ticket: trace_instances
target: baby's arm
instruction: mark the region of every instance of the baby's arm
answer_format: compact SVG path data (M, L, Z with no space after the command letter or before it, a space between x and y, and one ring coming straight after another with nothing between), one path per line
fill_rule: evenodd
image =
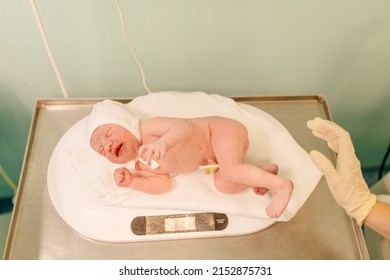
M156 141L145 145L142 145L139 149L138 153L140 157L147 161L149 166L151 159L157 160L162 159L167 151L172 147L190 138L193 133L194 129L193 124L190 119L169 118L159 117L150 119L142 124L144 132L147 134L159 137Z
M160 194L165 193L169 191L171 187L171 180L169 175L165 174L157 174L143 170L139 171L139 175L133 176L128 169L123 167L121 168L117 168L114 172L114 178L117 185L121 187L130 187L149 194Z

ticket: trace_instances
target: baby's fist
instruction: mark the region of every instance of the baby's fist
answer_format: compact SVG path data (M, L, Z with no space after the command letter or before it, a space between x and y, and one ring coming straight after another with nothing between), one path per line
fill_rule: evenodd
M114 179L117 185L121 187L124 186L130 186L130 184L132 180L132 175L129 170L123 167L115 169L114 174Z

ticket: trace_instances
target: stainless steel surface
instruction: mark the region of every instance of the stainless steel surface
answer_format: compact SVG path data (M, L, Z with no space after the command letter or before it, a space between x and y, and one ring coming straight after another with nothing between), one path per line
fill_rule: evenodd
M323 179L294 218L287 222L279 222L262 231L248 235L231 237L115 244L93 241L78 234L61 219L53 207L48 195L46 179L46 172L51 154L56 144L65 132L75 123L90 112L92 105L99 99L61 99L59 100L41 100L37 102L32 124L14 212L4 255L4 259L367 259L368 255L361 230L334 201ZM334 154L329 150L324 142L313 137L306 127L306 121L317 116L330 118L326 100L317 96L298 96L294 97L242 97L234 99L260 108L276 118L285 126L300 145L307 151L314 149L320 150L327 156L334 159Z

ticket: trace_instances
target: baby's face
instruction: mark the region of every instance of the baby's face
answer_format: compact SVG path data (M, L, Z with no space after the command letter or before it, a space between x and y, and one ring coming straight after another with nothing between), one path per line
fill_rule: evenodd
M92 148L98 153L106 158L110 161L114 163L125 163L136 158L138 149L139 147L139 143L135 137L126 129L121 126L113 124L107 124L98 127L92 134L90 141Z

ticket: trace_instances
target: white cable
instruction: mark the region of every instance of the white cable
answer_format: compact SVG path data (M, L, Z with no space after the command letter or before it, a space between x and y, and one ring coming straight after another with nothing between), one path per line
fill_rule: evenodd
M68 95L64 84L59 70L56 63L49 43L47 37L47 35L44 28L35 0L30 0L35 17L43 40L50 60L55 72L58 81L60 85L61 90L63 94L64 98L68 98Z
M0 164L0 174L11 188L12 190L16 192L17 188L17 186L16 186L2 167Z
M132 45L127 35L127 31L126 30L124 21L123 16L122 10L121 8L118 0L115 0L118 11L120 18L122 30L123 34L128 45L130 49L137 64L142 76L143 85L147 92L150 94L151 92L148 87L146 83L145 75L141 64L136 55Z

